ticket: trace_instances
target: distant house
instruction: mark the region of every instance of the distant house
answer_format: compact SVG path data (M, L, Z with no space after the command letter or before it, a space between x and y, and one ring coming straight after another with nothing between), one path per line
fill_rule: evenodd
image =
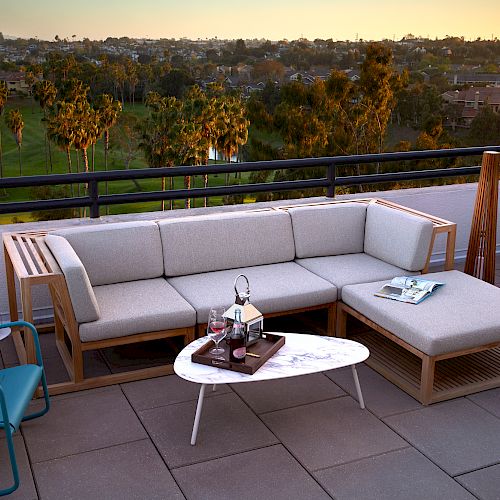
M442 98L447 102L461 107L461 115L459 121L459 125L469 127L472 121L483 106L490 106L496 112L500 112L500 87L473 87L469 89L458 91L449 91L442 94Z
M324 81L328 79L330 75L332 70L330 67L324 66L315 66L311 68L310 72L311 76L312 76L319 79Z
M13 95L26 94L30 94L30 86L26 83L25 78L25 72L19 71L14 72L0 72L0 81L6 82L9 92Z
M359 80L360 78L360 72L361 71L350 68L352 69L344 70L344 71L349 80L350 80L353 82L355 82Z
M297 81L301 82L306 85L309 85L313 83L315 79L314 76L304 72L296 72L289 76L289 80L293 82L293 81Z
M453 85L476 85L480 84L491 85L498 87L500 87L500 74L474 73L465 73L458 72L454 73L449 73L444 75L447 77L449 83Z

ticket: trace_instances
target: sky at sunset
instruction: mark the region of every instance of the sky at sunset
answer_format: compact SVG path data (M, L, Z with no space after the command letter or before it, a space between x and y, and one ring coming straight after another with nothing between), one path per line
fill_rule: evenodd
M118 0L1 0L0 19L0 32L6 35L53 40L55 36L97 39L120 36L158 38L262 38L277 40L284 38L292 40L302 37L310 39L320 38L338 40L361 38L365 39L400 38L409 33L428 37L463 36L467 39L500 37L500 0L378 0Z

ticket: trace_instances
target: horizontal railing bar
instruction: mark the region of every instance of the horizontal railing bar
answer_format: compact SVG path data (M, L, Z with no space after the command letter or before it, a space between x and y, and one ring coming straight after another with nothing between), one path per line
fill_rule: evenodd
M326 167L330 165L348 165L384 162L418 160L480 155L485 151L500 151L500 146L489 146L487 147L459 148L439 150L416 151L329 157L237 163L238 164L220 164L204 166L188 166L102 171L96 172L31 176L21 177L12 177L0 179L0 188L12 188L66 184L85 183L92 181L108 181L127 180L151 178L189 176L270 170L275 170L300 168Z
M10 202L0 203L0 214L19 213L43 210L58 209L71 208L88 207L93 203L89 197L78 197L76 198L70 198L47 200L40 200L20 202Z
M330 182L326 179L314 179L294 181L286 181L270 183L265 183L247 184L228 186L220 186L207 188L180 189L169 191L158 191L143 193L130 193L107 195L99 196L99 205L110 205L127 203L151 201L172 200L220 196L261 192L281 191L327 187Z
M182 189L169 191L157 191L142 193L126 193L100 196L97 200L99 206L152 201L173 200L192 198L210 197L258 192L283 191L309 188L328 187L328 179L308 179L310 180L287 181L272 183L247 184L230 186L222 186L207 188ZM91 197L46 200L42 200L23 202L0 203L0 214L29 212L37 210L43 210L69 208L88 207L92 205Z
M379 183L400 181L404 181L424 179L430 179L461 176L479 175L481 170L479 166L473 167L461 167L445 169L428 170L390 173L337 177L334 183L338 186L355 185Z

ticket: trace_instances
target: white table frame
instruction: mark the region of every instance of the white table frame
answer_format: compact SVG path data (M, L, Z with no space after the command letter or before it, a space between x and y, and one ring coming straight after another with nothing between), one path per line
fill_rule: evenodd
M321 372L342 367L351 366L358 401L362 410L365 406L364 401L356 368L356 364L365 360L369 355L368 349L357 342L345 339L312 335L288 333L276 333L286 337L285 345L253 375L249 375L206 365L191 362L191 354L209 340L205 337L196 340L184 348L178 356L174 364L174 370L177 375L189 381L201 384L197 402L196 410L191 437L191 446L196 444L203 405L207 385L212 385L214 392L219 384L248 382L270 380Z

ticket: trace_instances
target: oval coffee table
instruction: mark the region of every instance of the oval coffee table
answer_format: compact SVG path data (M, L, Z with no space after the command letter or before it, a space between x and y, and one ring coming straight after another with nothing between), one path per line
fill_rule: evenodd
M174 371L179 377L192 382L201 384L196 411L191 440L191 446L196 444L198 430L206 385L214 385L259 381L276 379L315 373L347 366L351 366L359 403L364 410L364 402L355 365L365 360L369 355L369 349L357 342L341 338L292 333L275 333L286 337L285 345L270 358L258 371L251 375L191 362L191 354L199 348L206 342L213 342L205 336L192 342L181 351L174 362Z

